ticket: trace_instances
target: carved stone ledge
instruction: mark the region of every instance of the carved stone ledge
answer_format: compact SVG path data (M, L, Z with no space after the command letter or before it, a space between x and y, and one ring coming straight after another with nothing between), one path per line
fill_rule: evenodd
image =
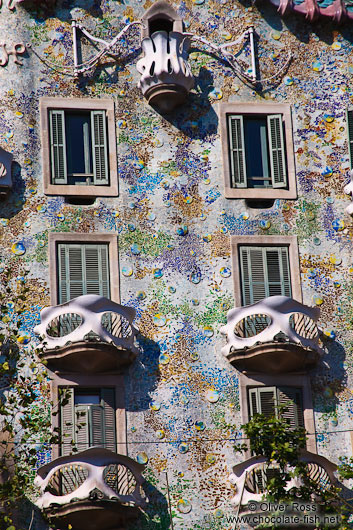
M304 348L297 344L272 342L274 343L259 344L243 350L232 350L227 354L227 358L230 363L241 372L256 372L272 374L288 373L305 371L314 367L320 359L319 353L313 350Z
M94 342L82 341L83 342L72 343L62 347L43 351L39 356L42 361L46 361L48 368L55 372L65 371L70 370L70 372L78 372L86 374L107 372L112 373L121 371L121 369L129 365L133 362L137 355L136 351L116 346L112 343L108 343L95 341Z
M46 515L58 529L67 530L69 523L74 530L117 530L117 526L124 526L125 522L138 517L140 510L137 506L123 506L112 500L104 500L96 501L82 500L80 501L74 501L67 505L63 506L52 506L43 510Z

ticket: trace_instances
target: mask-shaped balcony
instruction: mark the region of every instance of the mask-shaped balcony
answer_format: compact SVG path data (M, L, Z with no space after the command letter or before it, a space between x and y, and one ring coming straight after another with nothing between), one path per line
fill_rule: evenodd
M250 502L261 502L266 494L267 486L267 482L275 476L278 465L274 462L270 464L266 461L265 457L257 457L255 456L233 467L233 471L228 480L236 487L236 494L231 501L232 505L240 511L247 511L246 505ZM310 479L318 485L318 492L314 501L320 501L320 493L328 489L337 482L334 472L336 471L337 466L324 457L302 449L300 457L301 462L307 463L307 472ZM304 485L300 477L292 477L286 484L285 490L288 491L292 488L297 488Z
M319 316L319 309L306 306L288 297L282 296L272 296L252 305L236 308L229 311L227 317L227 324L219 330L227 336L227 344L222 348L222 352L227 358L231 364L241 371L247 371L274 374L307 370L314 367L323 353L318 343L319 331L316 323Z
M137 516L147 500L142 487L144 480L142 476L144 465L138 463L126 456L116 454L109 450L94 447L75 455L61 457L39 468L34 482L41 489L41 494L36 504L50 520L55 521L55 528L67 529L69 524L75 530L106 530L115 529L121 525L127 520Z
M141 19L143 23L141 35L142 39L141 45L143 56L137 63L136 68L141 75L139 86L148 103L156 107L162 112L170 112L185 101L189 92L194 87L194 79L188 61L190 41L183 32L183 21L173 7L163 0L159 0L149 8Z
M175 32L158 31L143 40L141 44L144 55L138 62L136 66L138 71L141 75L139 86L148 103L156 107L162 112L170 112L177 106L183 103L186 99L189 92L194 85L194 79L189 65L187 61L190 44L190 40L181 33Z
M116 371L127 365L132 363L138 353L134 343L137 330L132 323L136 311L132 308L123 306L101 296L95 295L83 295L64 304L46 308L41 311L41 323L34 328L34 332L42 338L43 350L39 357L47 362L49 368L55 371L65 371L86 373L107 372Z

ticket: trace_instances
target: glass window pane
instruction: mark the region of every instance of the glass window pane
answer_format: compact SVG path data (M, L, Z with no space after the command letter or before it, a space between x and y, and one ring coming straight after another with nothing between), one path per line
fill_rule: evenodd
M69 175L78 174L92 174L92 158L91 135L90 113L66 113L65 116L67 155L68 173Z
M100 405L100 394L85 394L75 393L74 399L75 405Z
M248 187L254 188L271 186L271 181L269 173L268 154L267 123L266 117L263 118L259 117L252 118L247 116L244 121L245 146L248 183Z

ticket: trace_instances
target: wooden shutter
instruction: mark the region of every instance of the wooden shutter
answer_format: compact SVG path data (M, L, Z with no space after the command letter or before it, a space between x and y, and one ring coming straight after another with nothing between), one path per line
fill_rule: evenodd
M353 169L353 109L348 109L347 112L347 128L348 142L349 152L350 168Z
M271 115L267 116L267 120L269 144L270 162L271 168L272 184L273 188L283 188L287 186L286 163L284 138L282 121L282 117L281 113L276 115Z
M291 296L291 284L289 262L288 247L240 247L240 264L243 302L243 306L255 303L269 296L281 295L286 296Z
M91 111L91 120L92 142L92 154L93 162L94 184L97 185L109 185L108 170L109 172L108 163L108 150L107 139L106 116L105 111Z
M263 254L263 250L261 247L257 248L251 247L240 247L241 277L243 300L243 305L249 305L257 302L263 299L267 296L265 272Z
M89 421L88 406L82 405L75 405L75 440L78 451L84 451L90 447L90 443L89 434L90 434Z
M239 115L232 115L228 117L229 148L230 152L231 178L231 187L236 188L247 188L246 163L246 158L244 137L243 116Z
M66 148L65 125L65 114L63 110L50 110L49 113L50 138L51 160L51 176L53 184L67 184L67 167Z
M65 456L71 454L73 445L71 444L75 439L75 424L74 401L74 393L73 388L63 388L62 391L61 398L64 402L60 408L61 432L61 456Z
M108 245L70 244L58 244L59 296L59 303L64 303L84 294L96 294L110 298L109 266L109 260Z
M89 405L89 417L90 439L90 446L98 446L105 447L104 411L102 405Z
M116 444L116 419L115 396L115 390L111 388L103 388L101 392L102 401L104 410L104 418L105 440L105 448L110 450L116 452L117 449Z
M281 416L289 421L290 426L293 428L300 427L304 427L304 419L302 399L302 393L300 388L288 387L280 387L277 389L278 403L285 406L285 410L281 412Z
M259 414L263 414L267 417L270 417L276 415L276 407L277 403L276 388L274 387L258 387L256 388L249 389L249 397L250 413L250 417L257 413Z

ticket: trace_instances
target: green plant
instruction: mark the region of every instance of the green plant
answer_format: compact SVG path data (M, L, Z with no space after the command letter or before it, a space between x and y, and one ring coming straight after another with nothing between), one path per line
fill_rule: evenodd
M328 482L316 479L310 472L308 465L301 457L302 450L306 448L306 432L304 428L292 428L289 423L281 414L284 409L280 407L277 416L267 417L262 414L255 414L247 424L242 426L245 436L249 441L249 445L243 444L235 446L236 451L244 451L249 449L253 455L265 457L265 479L266 485L263 499L276 503L282 503L288 506L295 501L302 503L309 502L317 504L322 514L339 514L340 525L334 527L342 529L351 528L347 521L352 511L351 505L340 496L341 489ZM353 478L353 459L345 459L339 467L339 474L341 478ZM297 486L288 488L288 483L292 478L297 478ZM325 528L325 526L316 525L316 528Z

